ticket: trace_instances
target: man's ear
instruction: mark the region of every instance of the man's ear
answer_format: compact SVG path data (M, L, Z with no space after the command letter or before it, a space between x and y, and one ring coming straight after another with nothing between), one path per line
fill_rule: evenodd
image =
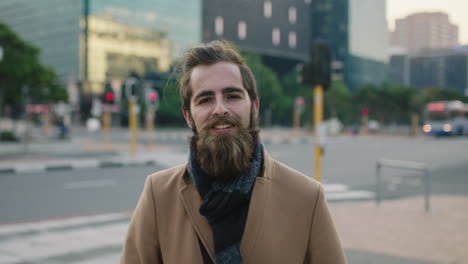
M181 110L183 111L183 114L187 124L191 129L192 127L192 120L190 116L190 112L186 109Z
M256 100L255 98L252 103L253 103L253 109L255 117L258 118L259 108L259 100L257 96Z

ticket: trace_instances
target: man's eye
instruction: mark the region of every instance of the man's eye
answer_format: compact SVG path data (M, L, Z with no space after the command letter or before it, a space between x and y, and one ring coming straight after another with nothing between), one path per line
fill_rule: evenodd
M240 99L241 97L242 96L235 94L231 94L233 95L228 95L228 97L226 98L231 99Z
M212 99L210 98L202 98L204 99L200 99L198 102L198 104L204 104L210 102L211 102Z

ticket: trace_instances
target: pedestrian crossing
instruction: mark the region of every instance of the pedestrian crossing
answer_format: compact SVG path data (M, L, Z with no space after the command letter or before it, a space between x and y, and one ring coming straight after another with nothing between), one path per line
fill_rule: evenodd
M328 202L348 201L371 200L375 198L374 192L367 191L361 190L356 190L350 189L350 187L346 185L340 184L324 184L323 187L325 192L325 196Z
M130 219L130 213L115 213L101 215L77 217L62 219L57 219L28 223L20 223L0 225L0 264L89 264L118 263ZM352 190L347 186L340 184L324 184L325 197L329 202L344 201L360 201L373 199L373 193L364 191Z
M0 225L0 264L17 264L21 263L42 264L56 264L75 263L79 264L106 263L117 263L128 226L130 215L125 213L117 213L103 215L80 217L58 220L52 220L21 224L14 224Z

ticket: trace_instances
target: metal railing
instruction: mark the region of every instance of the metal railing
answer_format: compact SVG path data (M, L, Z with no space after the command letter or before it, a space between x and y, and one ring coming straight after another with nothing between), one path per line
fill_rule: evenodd
M400 169L413 170L420 171L424 174L421 175L424 187L425 205L425 211L428 212L430 211L430 183L429 172L428 168L425 163L405 161L385 159L378 159L376 166L376 179L377 177L376 186L376 192L375 199L377 206L379 206L381 202L381 193L380 195L381 189L381 171L383 167L397 168Z

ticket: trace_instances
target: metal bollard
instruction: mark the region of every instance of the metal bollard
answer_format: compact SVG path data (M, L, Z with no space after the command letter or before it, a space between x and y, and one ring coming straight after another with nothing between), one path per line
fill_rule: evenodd
M375 199L376 205L379 206L381 202L381 189L380 184L381 186L381 180L382 176L381 175L382 167L389 167L403 169L411 170L415 170L423 172L422 181L424 186L425 208L425 212L430 212L430 182L429 171L427 167L424 163L414 162L395 160L383 159L379 159L376 164L376 192Z

